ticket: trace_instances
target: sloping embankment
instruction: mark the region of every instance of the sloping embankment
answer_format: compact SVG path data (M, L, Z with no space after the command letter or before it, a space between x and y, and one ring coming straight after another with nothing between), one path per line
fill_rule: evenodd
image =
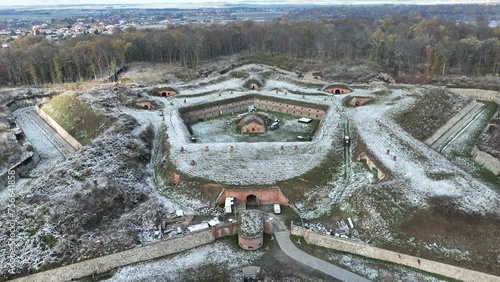
M74 94L69 93L65 93L55 97L41 107L42 111L52 118L52 119L80 143L84 145L89 143L102 132L106 128L112 123L112 119L105 115L97 112L87 103Z

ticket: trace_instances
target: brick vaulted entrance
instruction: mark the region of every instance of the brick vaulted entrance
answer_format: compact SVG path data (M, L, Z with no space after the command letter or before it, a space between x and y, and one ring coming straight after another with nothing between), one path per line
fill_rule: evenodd
M251 204L271 204L278 203L281 205L288 205L288 201L281 192L281 190L277 187L272 187L270 188L244 188L238 189L224 188L220 194L217 201L219 204L223 204L227 197L234 197L236 202Z

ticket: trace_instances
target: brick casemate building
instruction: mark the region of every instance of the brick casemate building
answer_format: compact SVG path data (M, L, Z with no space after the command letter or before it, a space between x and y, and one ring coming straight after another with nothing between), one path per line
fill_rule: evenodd
M261 247L263 243L264 223L263 212L259 210L241 210L239 213L239 219L238 242L240 247L246 250L255 250Z
M163 97L168 97L173 96L179 93L178 92L176 89L175 89L171 87L167 87L162 89L157 92L157 95Z
M351 92L351 88L350 90L349 87L345 85L329 85L324 88L324 91L333 94L346 94Z
M264 117L263 117L257 113L250 113L246 114L239 120L237 125L241 127L241 133L265 133L266 131L266 123Z
M238 113L245 111L251 106L255 107L263 111L271 111L284 113L299 117L305 117L318 120L321 120L328 110L328 106L301 101L297 101L274 97L259 96L254 94L231 98L182 108L178 109L185 123L195 122L201 119L205 119L219 116L220 115Z
M141 100L135 102L135 106L139 108L149 110L154 109L154 105L149 101Z
M264 86L265 82L263 78L261 77L253 77L245 82L243 85L244 87L249 89L252 90L258 90Z

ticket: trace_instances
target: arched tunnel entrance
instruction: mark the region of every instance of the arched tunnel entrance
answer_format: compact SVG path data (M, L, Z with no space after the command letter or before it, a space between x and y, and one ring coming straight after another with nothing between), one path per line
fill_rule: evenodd
M335 92L335 94L340 94L340 90L338 89L336 89Z
M246 202L247 208L257 208L258 206L258 201L256 195L250 194L246 197Z

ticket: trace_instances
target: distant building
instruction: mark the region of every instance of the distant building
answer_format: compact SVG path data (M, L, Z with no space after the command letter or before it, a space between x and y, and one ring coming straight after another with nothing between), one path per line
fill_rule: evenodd
M164 88L158 92L158 95L162 97L168 97L173 96L179 92L175 89L171 87L167 87L165 88Z
M324 91L333 94L346 94L351 92L351 91L348 86L342 85L330 85L326 87L325 86Z
M138 108L149 110L155 109L154 108L154 106L150 101L146 100L137 100L139 101L135 101L134 105Z

